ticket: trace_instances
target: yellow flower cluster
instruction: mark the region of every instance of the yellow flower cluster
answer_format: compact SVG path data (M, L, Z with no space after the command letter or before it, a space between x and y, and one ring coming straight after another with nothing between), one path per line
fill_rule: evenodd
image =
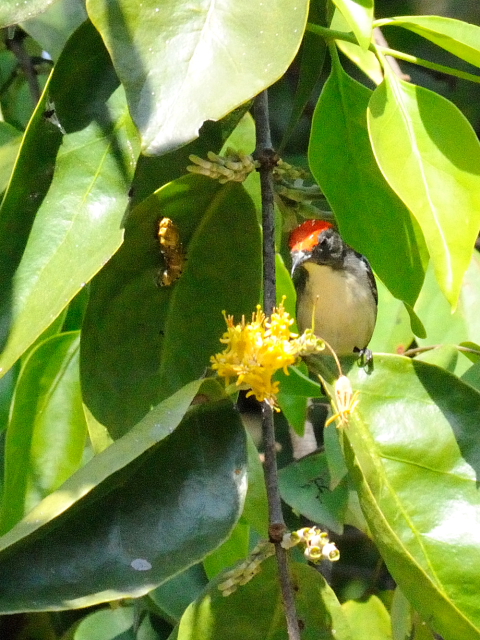
M294 321L284 309L283 302L274 311L269 320L258 305L250 323L246 323L244 316L240 324L235 325L233 317L224 315L227 325L227 330L220 341L227 345L224 351L211 357L212 367L221 376L227 378L227 385L232 378L237 378L236 385L240 388L249 390L247 396L254 395L260 402L265 401L276 409L276 397L279 391L279 382L272 380L273 375L282 368L288 376L288 366L293 365L301 355L323 350L325 344L310 332L301 336L291 332L290 328Z

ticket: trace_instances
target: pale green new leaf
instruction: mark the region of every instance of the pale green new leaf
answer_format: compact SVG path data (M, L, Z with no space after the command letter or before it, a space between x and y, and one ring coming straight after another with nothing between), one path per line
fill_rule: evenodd
M197 137L200 126L207 120L217 120L257 94L281 77L293 59L300 45L307 17L308 5L307 0L273 0L269 2L258 0L244 0L240 3L235 0L195 0L186 4L175 0L89 0L86 5L90 18L102 35L126 92L131 114L142 135L143 151L148 155L159 155L183 145Z
M397 79L387 66L385 81L373 92L368 109L368 123L371 142L378 165L392 188L415 216L422 230L441 288L452 306L456 306L463 277L471 258L480 223L480 146L474 131L465 117L451 102L431 91Z
M355 35L362 49L367 50L371 42L372 36L372 29L374 5L373 0L333 0L335 4L342 14Z
M433 16L404 16L385 19L375 23L379 26L386 25L401 26L425 38L462 59L476 66L480 66L480 27L458 20L446 17L431 15Z

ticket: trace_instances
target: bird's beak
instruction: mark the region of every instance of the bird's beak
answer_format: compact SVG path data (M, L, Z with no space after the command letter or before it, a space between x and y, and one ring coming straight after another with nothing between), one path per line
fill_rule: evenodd
M299 250L301 251L293 251L291 252L292 260L292 265L291 274L292 276L294 272L297 267L305 260L306 256L306 252Z

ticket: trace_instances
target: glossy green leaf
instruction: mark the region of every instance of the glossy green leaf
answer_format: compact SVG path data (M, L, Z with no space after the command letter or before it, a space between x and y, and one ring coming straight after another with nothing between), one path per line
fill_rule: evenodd
M121 89L111 95L118 83L105 50L91 25L86 24L77 31L67 45L48 86L47 93L54 102L57 116L67 133L63 138L58 126L43 117L48 102L45 94L26 132L14 173L0 211L0 268L3 272L1 296L4 327L11 327L8 342L0 360L0 367L4 372L51 323L74 296L101 267L123 240L122 220L136 156L136 138ZM71 74L71 65L79 56L82 61L75 74ZM17 216L20 209L26 216ZM53 164L56 174L52 181Z
M62 636L62 640L161 640L167 636L157 634L153 628L148 613L141 611L137 605L124 605L113 608L104 608L90 613L81 619L75 627L68 632L66 636Z
M368 347L374 352L402 354L410 346L414 339L409 317L408 313L403 303L392 295L381 281L377 280L378 298L378 314L374 333Z
M463 21L441 16L429 15L431 16L403 16L384 19L378 21L379 26L387 25L400 26L420 35L453 54L475 66L480 66L480 27Z
M336 486L334 490L330 490L330 476L325 452L312 454L290 464L279 471L279 485L282 499L296 511L312 521L339 534L343 533L343 523L348 497L348 487L346 482L342 482Z
M5 474L0 531L7 531L39 502L59 487L80 466L84 451L86 432L86 424L83 412L80 386L78 354L79 350L79 333L63 333L47 340L30 353L19 375L12 404L5 447Z
M44 11L56 1L54 0L24 0L21 2L18 0L2 0L0 7L0 28L16 24L25 20Z
M343 53L377 85L381 83L383 79L383 72L380 64L376 56L372 51L366 50L355 44L342 40L336 40L336 45ZM329 27L333 30L348 32L349 30L348 24L340 11L336 9Z
M368 124L371 141L378 164L388 182L417 219L424 235L440 286L452 306L456 305L463 277L471 258L480 223L480 145L470 123L453 104L436 93L400 80L386 66L386 80L373 92L368 109Z
M0 611L57 610L87 606L106 601L143 595L177 573L196 563L221 543L229 534L240 515L246 490L246 451L244 430L237 412L229 400L210 402L191 408L180 425L176 427L199 385L195 382L157 407L128 434L90 461L59 489L44 500L22 521L0 539L0 569L3 577L0 589Z
M88 17L85 8L85 4L83 0L55 0L44 12L32 18L28 18L22 25L22 28L38 42L45 51L56 61L59 57L68 39L72 34Z
M179 147L196 138L200 127L205 120L217 120L257 94L278 79L291 63L300 45L307 17L308 3L304 0L293 3L288 0L274 0L268 3L257 0L245 0L241 3L229 0L214 4L198 0L187 6L175 0L145 0L140 4L135 0L93 0L87 2L87 9L92 20L104 39L120 78L125 87L132 116L142 135L143 151L148 155L158 155Z
M457 307L453 314L434 276L433 269L429 268L426 275L425 283L415 307L416 312L421 318L427 333L425 338L418 341L419 346L430 346L440 344L458 344L465 341L477 341L480 336L480 257L476 251L464 277Z
M480 409L480 394L438 367L396 356L376 356L372 372L354 366L349 373L353 388L360 391L360 401L344 432L346 457L371 533L393 577L413 606L445 640L473 640L480 637L480 620L477 595L480 584L480 564L477 552L480 506L477 484L480 467L480 448L477 416Z
M248 473L248 488L241 520L245 522L257 533L266 539L268 536L268 507L263 467L261 462L259 453L251 435L247 429Z
M366 112L371 91L346 74L335 55L332 72L324 87L314 114L309 149L309 163L313 174L332 207L341 232L346 241L369 258L374 270L395 296L413 305L418 295L424 278L425 252L421 235L408 210L388 185L377 166L368 137Z
M469 368L461 377L462 381L472 386L478 391L480 391L480 363L476 363Z
M175 624L179 620L190 603L198 597L207 585L208 581L202 563L200 563L190 567L183 572L171 578L155 589L149 592L148 599L153 603L155 608L159 609L162 616Z
M261 564L261 572L226 598L216 587L223 577L216 580L205 594L189 606L169 640L225 640L225 638L241 638L245 640L264 640L269 637L278 640L287 640L288 636L285 621L275 558L269 558ZM320 573L313 568L304 564L292 563L291 569L295 587L295 594L298 617L302 622L302 640L351 640L350 631L337 598Z
M4 191L8 184L10 177L21 142L22 133L14 127L5 122L0 122L0 195Z
M382 601L376 595L371 595L365 600L349 600L342 604L342 609L349 623L352 630L352 636L354 640L392 640L390 617Z
M374 4L374 0L332 0L342 14L351 29L355 35L362 49L367 50L371 42L372 37Z
M202 376L209 365L211 355L224 349L220 341L226 327L222 312L226 311L240 321L242 314L249 318L259 300L261 264L260 235L253 204L239 184L222 185L201 176L190 175L169 184L135 208L126 223L125 242L120 250L92 283L89 303L83 325L81 349L81 375L85 401L96 418L116 436L124 433L155 404L191 380ZM163 216L171 218L177 225L186 253L185 271L173 286L157 287L157 277L165 268L157 237L158 223Z
M230 113L218 122L206 121L200 130L199 137L181 148L158 157L141 155L138 160L134 178L131 189L131 203L134 207L161 187L187 173L186 167L191 163L188 157L192 154L205 158L210 150L218 154L225 142L251 105L249 102ZM241 148L246 152L249 150Z
M208 579L211 580L225 569L234 565L247 557L249 551L250 529L249 525L240 520L235 527L226 541L219 547L205 558L203 563Z

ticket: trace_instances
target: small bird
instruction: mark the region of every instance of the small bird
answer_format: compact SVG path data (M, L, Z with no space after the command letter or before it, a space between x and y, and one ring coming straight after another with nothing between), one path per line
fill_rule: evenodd
M297 293L297 323L301 333L307 328L313 328L315 334L326 341L339 356L357 353L368 362L373 358L371 352L367 347L374 331L377 313L378 297L374 275L367 259L346 244L331 223L319 220L308 220L294 230L290 237L290 246L292 259L292 276Z

